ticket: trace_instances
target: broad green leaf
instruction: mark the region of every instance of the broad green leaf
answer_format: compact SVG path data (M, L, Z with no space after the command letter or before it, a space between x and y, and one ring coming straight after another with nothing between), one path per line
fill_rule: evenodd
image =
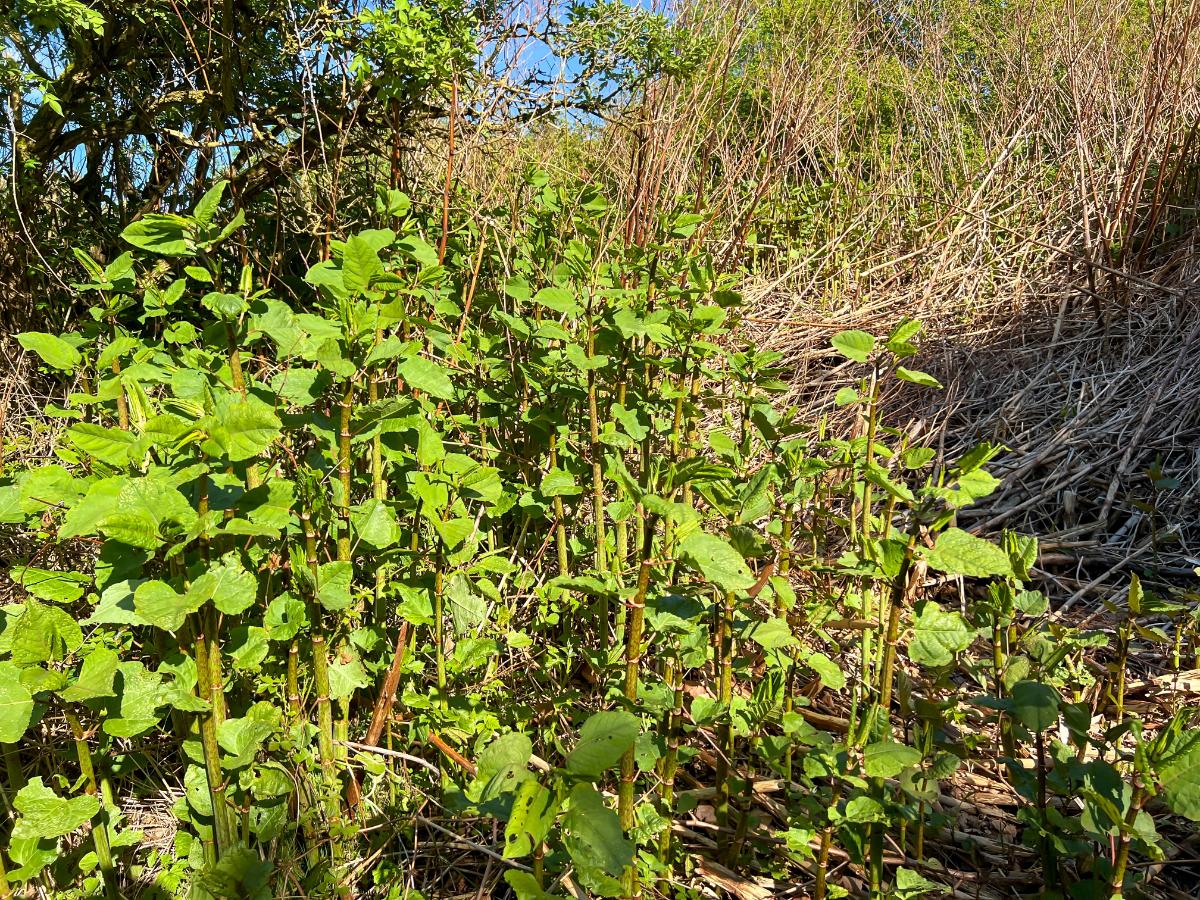
M371 683L361 661L357 656L347 659L339 659L331 663L328 668L329 688L330 700L339 701L349 697L357 690L368 688Z
M436 362L421 356L412 356L401 362L398 367L399 374L410 387L421 391L436 399L448 400L454 398L454 387L446 368Z
M566 758L566 769L572 774L593 779L599 777L619 760L622 756L636 741L639 729L638 719L629 712L618 710L594 713L581 728L579 742Z
M273 599L268 606L264 615L263 624L269 639L275 641L289 641L303 628L308 625L307 611L304 602L288 594L284 594Z
M842 355L854 361L862 363L867 361L870 355L875 350L875 339L865 332L858 330L847 330L834 335L831 340L832 346Z
M544 477L540 486L540 492L544 497L551 498L558 496L572 496L582 493L582 489L571 474L559 468L555 468L548 471Z
M13 804L21 816L16 826L24 836L34 836L44 839L55 839L73 832L91 820L99 810L99 801L93 796L86 794L70 798L59 797L50 787L45 785L41 776L35 776L15 796Z
M82 361L81 355L77 349L62 338L52 334L37 332L25 332L17 335L18 343L26 350L37 354L45 364L60 371L71 372L79 367Z
M1004 532L1004 546L1009 555L1012 567L1017 578L1024 581L1029 579L1031 569L1038 560L1038 541L1036 537L1009 532Z
M67 435L75 446L87 455L118 468L126 466L130 460L131 454L137 442L137 436L131 432L116 428L110 428L91 423L78 423L67 430Z
M10 651L12 661L22 666L61 661L76 650L83 642L82 630L74 618L61 608L42 604L35 600L28 600L15 622L10 622Z
M322 564L319 569L319 581L317 591L318 600L325 609L331 611L339 611L349 606L351 601L350 594L353 568L351 563L343 561Z
M164 581L152 580L138 586L134 594L134 608L139 617L154 626L167 631L176 632L182 627L188 615L197 611L205 603L205 598L192 592L182 595Z
M948 528L938 536L933 549L927 552L926 557L931 568L950 574L977 577L999 576L1012 577L1014 573L1008 554L995 544L957 528Z
M30 594L39 599L56 603L67 603L82 598L85 589L92 579L88 576L74 572L60 572L26 566L13 568L10 577Z
M881 741L869 744L864 749L864 771L870 777L893 778L902 772L915 766L921 761L922 755L918 749L893 741Z
M708 580L727 592L747 590L754 585L755 579L741 554L722 538L700 531L693 531L680 544L678 550L681 559L697 570Z
M515 869L508 869L504 876L506 882L512 890L518 900L552 900L560 895L549 894L539 886L536 878L528 872Z
M764 649L771 650L789 646L795 642L793 637L791 628L786 619L778 616L767 620L754 622L745 630L744 637L755 642Z
M113 685L119 662L119 655L109 648L96 648L85 656L80 673L75 682L61 691L60 695L66 702L81 702L98 698L115 696Z
M211 223L229 183L227 179L221 179L214 184L201 198L197 203L193 211L193 217L201 227L207 228Z
M210 453L226 457L235 462L252 459L263 453L279 436L281 429L281 422L271 407L254 397L229 403L226 408L210 421L209 431L210 440L205 444Z
M227 754L222 760L222 769L237 769L251 764L265 740L278 729L280 721L280 712L272 703L261 701L251 706L244 717L227 719L217 727L217 739L221 749Z
M923 665L942 666L951 663L954 654L966 649L972 641L972 631L960 613L943 610L936 602L926 601L913 623L913 634L909 642L908 655L913 662Z
M219 611L228 615L236 615L243 612L253 604L257 593L257 580L253 574L245 569L236 553L230 552L193 581L188 593L188 599L198 607L210 599Z
M1162 749L1160 758L1156 760L1159 784L1170 808L1175 812L1194 822L1200 822L1200 730L1190 723L1195 716L1193 709L1178 713L1170 728L1166 730L1166 746Z
M359 539L378 549L385 549L396 543L400 536L400 527L390 507L381 500L371 499L362 504L358 509L352 512L351 523Z
M536 779L528 778L520 784L513 799L511 810L505 832L504 858L517 859L529 854L544 842L554 822L559 806L558 799L553 792L542 785Z
M895 373L898 378L903 381L923 386L935 388L941 388L942 386L940 382L932 376L922 371L909 369L902 366L897 366Z
M436 250L417 235L410 235L396 241L396 249L411 258L424 268L431 268L438 265L438 254Z
M372 279L382 268L376 247L368 240L359 235L353 235L346 241L342 255L342 266L343 282L348 290L361 293L369 289Z
M558 287L546 287L538 291L531 299L534 303L560 313L571 315L578 315L581 310L580 306L573 294L564 288Z
M117 702L109 701L110 713L103 723L104 732L115 737L130 738L139 736L156 727L158 723L157 709L171 701L164 689L162 676L150 671L141 663L129 661L118 664L119 682L116 689ZM114 716L113 705L117 707Z
M165 255L174 256L186 254L190 249L187 237L189 223L187 219L176 215L151 213L132 223L122 231L121 236L125 241L138 248Z
M804 654L803 662L816 673L823 686L829 690L838 691L844 688L846 683L846 673L841 667L823 653L817 652Z
M945 887L926 878L917 871L900 866L896 871L894 880L893 893L895 900L914 900L934 894L947 894Z
M468 795L479 802L486 803L513 792L525 781L531 777L527 767L532 755L532 743L524 733L512 732L496 737L476 758L476 776L468 789Z
M201 306L213 313L219 319L231 323L243 315L248 310L249 305L246 299L240 295L222 292L209 292L201 298Z
M515 276L508 279L504 287L504 293L515 300L522 301L528 301L532 296L532 290L526 278L522 276Z
M914 355L918 349L912 344L912 340L922 327L920 322L912 319L905 318L893 329L886 342L887 349L897 356L902 358Z
M619 880L625 868L633 861L635 847L625 836L616 813L606 805L600 793L588 783L575 785L569 796L567 813L563 821L563 842L585 885L600 896L617 896L622 889Z
M33 722L34 704L32 694L21 682L19 666L9 661L0 661L0 743L8 743L15 744L21 741L26 731Z
M1058 720L1061 697L1052 686L1032 681L1024 680L1013 685L1009 697L1014 717L1032 732L1041 732L1054 725Z

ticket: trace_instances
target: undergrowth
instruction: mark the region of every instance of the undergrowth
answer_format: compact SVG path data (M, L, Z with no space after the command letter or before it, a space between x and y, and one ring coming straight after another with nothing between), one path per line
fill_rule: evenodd
M1155 828L1173 815L1200 820L1200 738L1186 710L1150 731L1124 704L1126 655L1149 615L1174 617L1176 666L1193 641L1183 609L1132 584L1109 671L1089 667L1087 651L1108 638L1059 624L1031 584L1037 538L1007 532L997 544L955 527L956 512L995 491L989 444L950 460L890 424L880 399L890 379L937 391L937 380L914 367L920 324L901 319L889 333L840 332L830 346L859 376L835 398L859 423L847 437L779 405L778 355L743 344L736 282L692 238L704 217L687 204L657 218L649 241L612 241L609 204L596 189L531 172L519 241L497 247L468 220L447 231L394 189L380 188L373 227L336 242L286 301L228 244L241 226L218 182L188 215L147 214L122 233L131 250L102 265L77 252L89 316L67 334L24 332L18 340L71 390L45 413L68 421L53 464L2 472L0 522L34 548L11 572L22 596L4 609L0 639L0 734L7 767L1 893L120 897L145 891L206 897L416 896L404 860L422 841L446 839L486 858L520 900L551 896L700 897L696 873L757 874L823 897L936 897L957 880L928 849L955 836L942 788L958 771L996 762L1019 794L1019 842L1033 854L1041 896L1131 896L1168 845ZM174 785L177 828L172 847L149 849L127 818L128 802ZM429 897L477 888L448 871L423 883ZM837 697L843 716L814 709L817 695Z

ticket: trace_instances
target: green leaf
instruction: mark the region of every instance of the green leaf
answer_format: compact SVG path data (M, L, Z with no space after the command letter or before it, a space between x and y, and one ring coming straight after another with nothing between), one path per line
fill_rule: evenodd
M73 832L91 820L99 810L99 801L93 796L85 794L67 799L60 797L50 788L44 785L41 775L33 778L15 795L14 806L21 814L17 826L24 835L48 839L55 839Z
M944 611L936 602L926 601L913 623L913 634L909 644L908 655L913 662L924 665L941 666L950 664L954 654L968 648L972 639L972 632L966 621L959 613Z
M581 309L573 294L569 291L560 287L545 287L532 296L533 303L563 314L578 315Z
M842 355L856 362L865 363L875 348L875 339L868 333L858 330L847 330L834 335L831 340L832 347Z
M214 184L200 199L193 211L193 217L201 227L207 228L211 223L229 183L227 179L221 179Z
M944 887L927 879L918 872L904 867L900 867L896 870L893 888L893 894L896 900L913 900L933 892L941 894L948 893Z
M385 549L396 543L400 536L400 527L395 515L387 504L377 499L370 499L351 514L351 523L359 539L378 549Z
M845 671L825 654L818 652L813 652L805 655L803 660L805 664L815 672L824 687L830 690L838 691L844 688L846 683L846 676Z
M349 291L364 292L369 289L372 279L382 269L377 250L369 241L358 235L354 235L347 240L342 255L342 272L344 285Z
M527 872L515 869L508 869L503 877L515 895L517 900L551 900L559 895L549 894L539 886L533 875Z
M113 685L119 662L119 655L109 648L95 648L85 658L79 675L74 683L60 692L60 696L67 702L81 702L98 698L115 696Z
M1009 697L1014 717L1032 732L1040 732L1054 725L1058 721L1059 707L1062 698L1053 687L1039 682L1025 680L1017 682L1012 688Z
M371 683L361 661L357 656L347 659L339 659L328 666L329 694L331 700L339 701L351 696L355 691L369 687Z
M176 632L182 627L188 615L198 610L205 603L205 598L190 591L186 594L180 594L164 581L152 580L138 586L134 594L134 607L137 614L145 621L154 626L167 631Z
M289 594L285 594L272 599L264 615L263 624L269 639L275 641L289 641L303 628L308 625L307 610L303 602Z
M918 351L912 341L922 327L920 322L909 318L904 318L895 328L889 336L885 345L888 350L897 356L903 358L913 355Z
M866 745L864 752L864 770L869 777L894 778L902 772L919 764L922 757L921 752L915 748L893 741L881 741Z
M616 813L606 805L600 793L588 783L575 785L569 796L567 813L563 821L563 842L585 885L600 896L617 896L622 889L619 880L625 868L633 861L635 847L625 836Z
M679 555L682 560L697 570L708 580L727 592L745 591L754 585L755 579L741 554L722 538L697 530L688 535L679 545Z
M217 727L217 740L222 750L228 755L222 761L222 769L236 769L251 764L262 745L279 727L280 711L272 704L262 700L250 707L245 716L226 720Z
M396 249L416 262L423 268L431 268L438 265L438 254L436 250L420 237L415 235L409 235L396 242Z
M223 456L234 462L249 460L261 455L278 437L281 431L281 422L272 408L254 396L231 403L215 417L209 420L209 439L205 448L214 455Z
M33 721L34 705L32 694L22 683L20 677L20 668L11 661L0 661L0 743L16 744L20 742Z
M424 392L433 398L445 400L454 399L454 388L447 369L438 363L421 356L412 356L401 362L397 368L400 375L410 387Z
M530 854L545 841L557 815L559 804L556 795L533 778L527 778L517 787L505 832L504 858L516 859Z
M176 215L151 213L132 223L122 231L121 236L125 241L138 248L165 255L173 256L187 254L190 249L187 234L189 223L187 219Z
M519 732L510 732L496 738L476 758L476 775L468 790L469 796L480 802L488 802L513 792L525 781L531 777L527 767L532 755L532 744L528 736Z
M1187 710L1177 714L1169 727L1163 729L1164 737L1160 742L1164 743L1157 765L1158 781L1168 804L1173 811L1195 822L1200 822L1200 730L1190 723L1194 716L1194 710Z
M540 486L540 492L544 497L551 498L558 496L572 496L582 493L582 489L571 474L559 468L555 468L548 471L544 477Z
M615 764L636 741L639 729L638 719L629 712L617 710L599 712L591 716L584 724L580 732L580 741L567 757L566 768L571 774L589 778L598 778L602 773Z
M26 350L37 354L46 365L60 371L73 371L82 363L82 356L76 348L60 337L51 334L38 332L25 332L17 335L18 343Z
M902 366L897 366L895 373L898 378L903 381L923 386L935 388L941 388L942 386L940 382L932 376L922 371L908 369Z
M104 427L93 423L78 423L67 430L67 435L75 446L89 456L115 467L121 468L128 464L137 439L134 433L117 428Z
M196 603L197 607L210 600L219 611L228 615L239 615L253 604L257 593L257 580L253 574L245 569L235 552L226 553L215 565L194 580L188 592L189 599Z
M1014 573L1008 554L995 544L957 528L949 528L938 536L933 549L927 552L926 557L931 568L950 574L977 577L999 576L1012 577Z
M148 670L143 664L136 662L123 662L118 665L119 685L116 689L119 715L114 716L112 710L102 725L104 732L115 737L130 738L140 736L158 725L157 709L171 701L169 694L164 692L163 679L157 674Z
M324 563L320 566L317 593L318 600L325 609L331 611L339 611L349 606L351 602L350 592L352 577L352 563L343 561Z
M786 619L780 617L776 617L763 621L755 621L745 630L744 637L755 642L764 649L771 650L789 646L795 643L791 628Z
M75 651L83 642L82 630L74 618L61 608L43 605L35 600L28 600L15 622L10 622L10 652L12 661L22 666L61 661Z
M81 598L86 587L92 580L89 576L74 572L60 572L26 566L11 569L10 577L30 594L39 599L57 603L67 603Z

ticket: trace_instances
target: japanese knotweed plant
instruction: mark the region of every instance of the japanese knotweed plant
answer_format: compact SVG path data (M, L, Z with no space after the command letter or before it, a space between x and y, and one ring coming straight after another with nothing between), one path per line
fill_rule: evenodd
M146 783L179 783L172 878L200 896L346 895L404 877L394 861L416 829L467 829L491 817L515 895L669 896L690 861L678 838L679 822L705 803L713 812L704 850L729 867L790 868L821 898L845 889L829 877L835 845L875 896L915 896L930 888L925 836L946 825L937 786L994 737L1024 798L1027 841L1041 850L1048 877L1065 882L1108 836L1121 848L1088 877L1112 892L1134 881L1131 852L1154 852L1146 804L1160 793L1180 813L1195 816L1197 746L1184 718L1151 739L1134 720L1098 735L1083 712L1081 650L1091 639L1045 619L1046 599L1030 587L1037 541L1008 534L997 544L955 527L956 512L997 487L983 467L999 450L987 445L949 462L887 422L884 399L896 382L936 390L933 377L908 367L920 326L905 320L886 338L845 331L832 341L853 376L820 418L784 406L783 357L740 340L741 296L693 238L702 218L686 197L635 246L612 237L614 213L593 185L558 185L532 171L513 207L450 223L392 189L380 189L376 225L331 242L329 256L293 278L259 271L240 252L239 218L218 183L189 215L146 215L123 234L134 250L102 264L80 253L93 314L70 334L21 334L20 343L69 386L65 402L46 411L67 421L54 464L17 471L0 482L0 525L22 531L32 552L11 570L22 599L0 610L0 730L12 827L5 832L1 894L30 881L118 896L141 856L121 803ZM755 797L764 779L781 784L777 814L765 820ZM819 690L845 700L845 718L810 708ZM965 602L945 589L962 580L986 583L982 599ZM1052 800L1056 793L1086 798L1087 812L1072 820ZM427 816L432 802L460 819L442 825ZM57 734L55 762L45 767L40 750ZM1123 640L1138 634L1133 596Z

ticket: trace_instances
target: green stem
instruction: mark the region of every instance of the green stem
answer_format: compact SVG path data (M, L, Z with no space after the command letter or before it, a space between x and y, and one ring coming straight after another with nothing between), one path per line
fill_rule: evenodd
M327 643L322 628L321 608L315 595L319 574L316 537L308 510L304 508L299 514L304 535L306 558L312 585L309 600L309 616L311 624L311 637L310 641L317 716L317 730L318 752L324 784L327 814L332 826L340 822L341 814L336 768L333 722L329 688ZM335 833L333 847L334 860L340 860L340 840Z
M67 707L64 714L74 740L77 758L87 793L96 797L100 803L100 820L91 831L105 891L106 897L115 898L119 896L116 874L113 864L108 826L109 799L102 795L96 775L86 733L77 715Z
M447 683L446 672L445 643L444 581L444 560L440 540L434 576L434 638L436 661L437 684L440 704L444 709L447 702L445 695Z
M733 622L736 594L727 591L721 606L717 632L718 672L718 702L722 711L716 771L716 782L713 804L718 826L728 828L729 820L730 779L734 737L730 710L732 690Z
M1111 883L1111 900L1120 900L1124 895L1123 889L1133 841L1133 831L1136 820L1146 797L1145 789L1140 779L1135 775L1130 805L1121 828L1119 848L1114 866Z
M212 664L209 658L211 638L205 631L206 617L201 610L190 617L193 636L194 656L197 669L197 688L199 697L209 705L209 711L200 714L199 724L203 757L212 807L215 844L212 851L215 860L219 860L223 854L233 848L234 836L230 828L229 809L226 799L226 784L222 772L217 734L216 708L212 682Z
M645 615L645 604L649 589L653 562L653 541L657 517L650 513L646 520L641 549L641 559L635 593L627 602L625 637L625 651L626 667L624 683L624 696L629 706L637 703L639 674ZM623 830L629 833L635 824L634 793L636 774L635 751L631 746L621 758L621 778L618 801L619 820ZM632 898L640 896L636 865L631 865L626 872L626 896Z
M564 506L561 496L554 496L553 501L553 506L555 513L555 531L559 571L560 575L566 576L570 575L568 548ZM549 441L549 467L553 470L558 466L557 442L557 434L551 434Z
M676 774L678 769L678 754L683 716L683 667L680 660L676 657L668 660L665 668L664 679L672 693L672 706L665 716L663 721L665 750L661 768L660 806L662 815L668 824L660 838L659 856L661 862L670 867L673 845L673 836L670 824L674 815L674 790ZM659 884L659 891L664 896L669 896L669 881L664 877Z
M601 444L597 396L596 373L595 368L589 368L587 375L588 387L589 433L593 488L594 546L594 563L597 573L603 573L607 569L606 553L605 498L603 471L603 453ZM596 625L599 635L602 658L607 659L609 640L609 601L607 593L602 593L596 603ZM587 356L589 360L595 356L595 334L592 321L591 302L589 298L587 321Z
M340 411L338 441L339 450L338 459L338 469L341 491L338 507L339 523L337 550L338 561L347 562L351 560L350 510L352 489L351 472L351 425L353 409L353 396L354 384L353 379L347 379L338 407Z

